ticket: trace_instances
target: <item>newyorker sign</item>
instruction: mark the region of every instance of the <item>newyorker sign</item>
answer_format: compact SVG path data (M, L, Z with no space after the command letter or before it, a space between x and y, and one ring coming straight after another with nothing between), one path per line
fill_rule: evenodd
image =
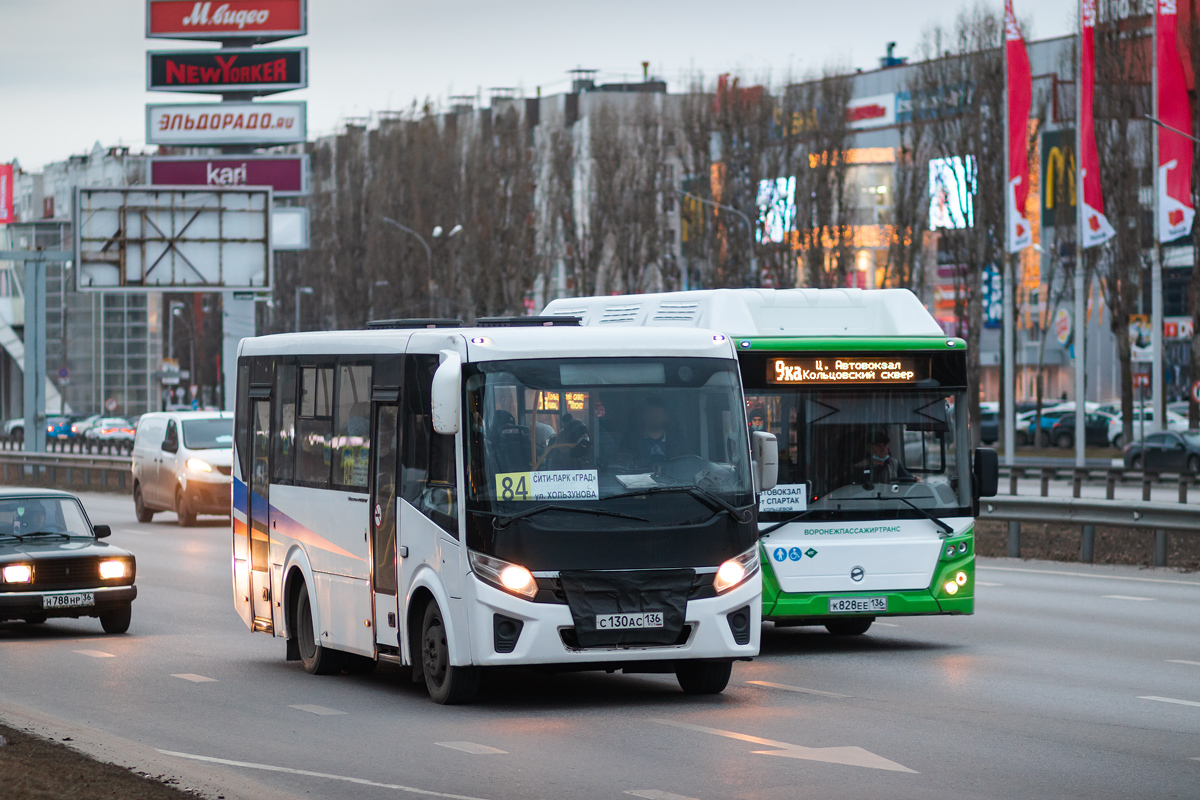
M222 40L245 38L263 42L305 35L307 31L306 0L147 0L147 38L213 39Z
M306 104L302 102L224 102L218 103L174 104L151 104L146 106L147 130L146 142L152 144L198 146L215 146L229 144L273 145L304 142L307 138L306 125Z
M178 92L254 92L262 94L305 88L307 84L307 49L275 49L225 48L217 51L197 50L147 53L147 90Z
M308 155L265 156L255 155L242 157L200 158L188 157L151 157L150 162L150 184L158 186L197 186L226 187L269 186L273 188L275 197L304 195L308 193Z

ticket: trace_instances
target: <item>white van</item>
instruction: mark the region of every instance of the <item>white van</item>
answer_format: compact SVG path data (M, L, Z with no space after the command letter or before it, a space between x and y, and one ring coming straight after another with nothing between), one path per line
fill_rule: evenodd
M175 511L181 526L193 526L198 514L229 516L231 512L233 414L229 412L184 411L145 414L138 422L132 457L133 491L137 520L149 523L157 511Z

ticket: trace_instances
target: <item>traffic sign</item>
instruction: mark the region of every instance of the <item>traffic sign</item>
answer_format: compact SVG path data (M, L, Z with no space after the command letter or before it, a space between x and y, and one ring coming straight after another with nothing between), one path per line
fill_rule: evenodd
M1191 396L1193 401L1200 404L1200 380L1196 380L1192 385L1191 390Z
M110 397L105 400L104 405L105 409L109 412L114 412L117 408L118 404L116 399Z
M1072 318L1070 312L1064 308L1060 308L1056 314L1054 322L1056 339L1060 345L1066 346L1070 339L1073 332L1072 325Z
M69 378L69 372L68 368L64 367L60 367L57 372L58 377L64 380Z

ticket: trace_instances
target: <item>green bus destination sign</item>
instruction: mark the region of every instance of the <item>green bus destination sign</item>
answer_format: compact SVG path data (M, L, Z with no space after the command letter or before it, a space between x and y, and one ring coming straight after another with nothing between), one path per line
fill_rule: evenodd
M841 385L871 383L914 383L922 377L917 374L917 359L910 357L876 356L862 357L822 356L811 358L774 358L768 360L767 382L774 384L812 384Z

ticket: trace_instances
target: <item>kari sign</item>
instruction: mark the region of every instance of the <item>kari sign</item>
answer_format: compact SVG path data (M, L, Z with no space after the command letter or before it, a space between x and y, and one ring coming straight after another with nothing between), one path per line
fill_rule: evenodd
M265 94L307 87L307 49L273 49L227 48L216 51L202 50L147 53L147 90L175 92L208 92L219 93L245 91Z
M225 40L239 38L253 39L261 42L306 35L307 31L306 0L195 0L147 0L146 25L146 37L151 38L210 39Z
M14 191L13 187L14 173L12 164L0 164L0 224L7 224L14 221Z
M306 104L302 102L223 102L219 103L174 104L149 104L146 111L147 125L146 141L151 144L202 146L233 144L256 144L260 145L297 143L306 141Z
M283 156L258 156L211 158L173 157L153 157L150 161L150 184L160 186L203 186L218 187L269 186L273 188L275 197L307 195L308 191L308 155L287 155Z

